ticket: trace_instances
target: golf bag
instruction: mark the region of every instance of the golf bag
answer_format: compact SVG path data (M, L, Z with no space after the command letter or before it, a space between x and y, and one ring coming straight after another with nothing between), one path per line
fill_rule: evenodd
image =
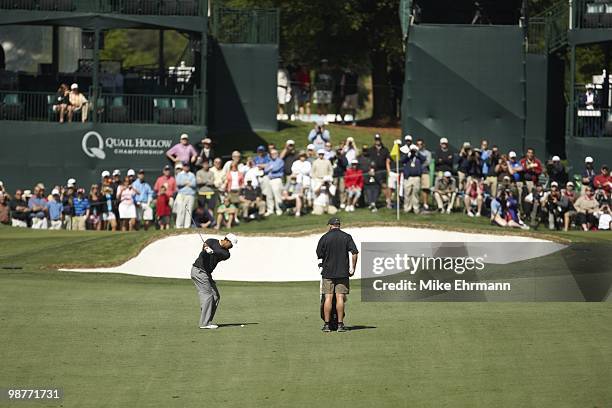
M337 297L333 296L332 301L332 306L331 315L329 323L330 329L334 331L337 330L338 326L338 317L336 307L336 298ZM325 294L321 294L320 315L322 320L325 322L324 313Z

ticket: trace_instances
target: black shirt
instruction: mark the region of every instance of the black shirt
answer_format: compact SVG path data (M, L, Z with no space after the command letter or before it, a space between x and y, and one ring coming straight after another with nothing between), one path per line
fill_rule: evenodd
M23 221L27 221L28 217L28 212L26 211L17 210L17 207L25 207L27 208L28 206L27 202L23 199L19 199L13 198L10 202L11 217L17 220Z
M382 170L386 171L386 163L387 159L390 159L390 152L384 145L377 149L375 145L369 150L370 156L372 160L376 166L376 170Z
M226 260L230 258L230 252L222 247L221 246L218 240L212 238L205 241L209 248L213 250L213 254L209 254L203 250L198 257L192 265L207 272L212 273L219 262Z
M344 232L337 228L333 228L323 235L320 239L317 246L316 253L318 259L322 259L322 276L329 279L334 278L342 278L349 277L349 260L348 251L355 255L359 252L350 234Z

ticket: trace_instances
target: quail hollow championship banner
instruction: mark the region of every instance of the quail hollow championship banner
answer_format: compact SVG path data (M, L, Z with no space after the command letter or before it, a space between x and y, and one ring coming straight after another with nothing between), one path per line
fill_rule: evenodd
M362 301L371 302L398 301L513 301L517 302L550 301L612 301L611 291L612 281L612 256L609 245L589 244L578 244L564 245L552 242L438 242L432 243L390 242L386 243L361 242Z

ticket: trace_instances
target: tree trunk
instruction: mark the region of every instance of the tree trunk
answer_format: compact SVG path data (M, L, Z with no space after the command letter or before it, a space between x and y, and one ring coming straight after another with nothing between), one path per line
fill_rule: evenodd
M372 92L373 102L373 108L372 119L377 120L389 120L391 117L391 98L388 68L388 56L386 51L382 50L374 50L370 52L370 57L372 69L372 84L373 88Z

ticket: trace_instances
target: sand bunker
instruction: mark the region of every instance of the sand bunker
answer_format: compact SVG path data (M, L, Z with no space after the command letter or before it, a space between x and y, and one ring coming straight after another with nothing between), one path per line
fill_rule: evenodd
M220 263L214 273L215 280L246 281L268 281L272 282L291 281L314 281L320 279L315 251L320 234L315 234L299 237L243 236L239 235L239 244L231 250L231 260ZM191 266L198 254L202 244L197 234L186 234L163 238L147 246L135 257L117 267L102 268L62 269L69 271L119 273L155 277L189 279ZM369 227L365 228L348 228L344 230L351 234L359 247L361 242L464 242L468 243L489 242L550 242L529 237L463 233L450 231L401 227ZM562 249L564 245L533 245L530 253L514 254L502 253L496 254L497 260L493 263L507 263L544 255ZM221 236L212 234L204 238L221 238ZM360 271L358 267L356 278L360 278Z

